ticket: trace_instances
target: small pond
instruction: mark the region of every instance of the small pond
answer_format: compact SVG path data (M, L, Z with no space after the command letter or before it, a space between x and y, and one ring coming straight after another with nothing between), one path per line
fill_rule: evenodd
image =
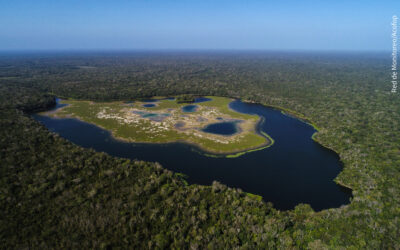
M202 97L199 97L195 98L195 99L194 103L198 103L210 101L213 99L210 98Z
M143 104L142 106L148 108L157 106L154 104Z
M235 134L238 130L236 124L238 122L233 121L231 122L222 122L210 124L208 125L204 128L201 130L204 132L228 136L226 135L231 135Z
M133 111L132 113L140 115L143 118L147 118L151 120L160 122L164 120L167 117L171 115L167 113L152 113L140 111Z
M183 107L182 106L182 111L185 112L195 112L197 110L198 106L196 105L187 105Z

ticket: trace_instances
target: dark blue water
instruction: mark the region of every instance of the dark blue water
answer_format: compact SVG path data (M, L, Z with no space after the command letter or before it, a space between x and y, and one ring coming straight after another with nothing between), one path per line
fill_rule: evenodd
M237 129L236 122L218 122L220 123L215 123L207 125L204 129L202 129L203 132L212 133L222 135L232 135L236 133L237 131Z
M199 103L209 101L213 100L212 99L204 97L199 97L195 98L194 104L195 103Z
M230 104L232 109L243 113L256 114L265 118L265 122L260 125L260 130L267 132L275 141L274 145L266 149L245 154L237 158L213 158L202 155L195 151L193 146L181 143L163 144L151 144L127 143L113 139L109 132L91 124L85 123L75 119L59 119L36 115L33 117L45 125L50 131L57 132L63 137L80 146L106 152L113 156L160 162L165 168L188 175L188 183L193 183L210 185L214 179L231 187L240 188L245 191L260 195L267 201L272 202L276 208L284 210L289 209L300 203L308 203L316 210L337 207L348 203L352 193L347 189L336 185L333 180L341 170L341 165L338 155L314 142L311 137L315 130L309 125L297 119L284 115L280 111L255 104L244 103L240 101L235 101Z
M151 107L155 107L155 104L145 104L141 106L148 108Z
M183 106L182 109L183 112L195 112L197 110L198 106L196 105L185 105L187 106Z

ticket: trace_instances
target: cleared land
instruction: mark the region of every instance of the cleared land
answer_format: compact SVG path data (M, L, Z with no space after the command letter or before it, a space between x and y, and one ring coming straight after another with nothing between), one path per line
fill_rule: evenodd
M251 151L257 148L263 148L272 144L272 139L257 133L256 126L259 121L259 117L255 115L242 114L231 110L228 105L233 99L218 97L209 97L211 101L189 104L178 104L175 100L167 99L159 99L153 102L149 101L136 101L131 103L121 102L97 102L70 100L64 100L61 102L69 105L54 112L47 113L48 116L67 118L65 117L77 118L83 121L94 124L103 128L112 131L113 137L131 142L164 143L180 141L193 144L210 153L219 154L228 154L247 151ZM203 132L202 129L209 124L228 121L235 122L238 129L237 133L229 136ZM188 105L196 105L195 111L191 112L183 112L182 107ZM242 154L236 154L237 157Z

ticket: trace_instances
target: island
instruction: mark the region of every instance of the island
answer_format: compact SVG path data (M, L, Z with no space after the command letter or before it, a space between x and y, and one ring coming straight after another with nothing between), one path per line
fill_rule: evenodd
M265 133L261 133L257 130L257 126L261 121L259 116L240 113L229 108L229 104L233 99L222 97L209 96L195 98L190 102L180 102L178 97L155 97L148 99L120 102L99 102L76 100L61 100L62 107L54 111L42 114L54 117L65 118L75 118L111 131L112 135L117 139L138 143L161 143L182 142L194 145L207 155L212 156L236 157L248 152L265 148L273 145L273 139Z

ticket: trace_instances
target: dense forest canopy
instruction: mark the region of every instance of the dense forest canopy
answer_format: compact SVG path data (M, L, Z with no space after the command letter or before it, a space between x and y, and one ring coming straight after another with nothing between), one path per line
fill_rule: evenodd
M190 247L194 249L208 247L221 248L241 245L246 248L301 247L315 248L334 247L400 248L400 101L398 93L390 93L390 55L383 53L224 51L168 52L132 52L4 53L0 55L0 210L0 241L2 246L43 248L52 247L114 247L128 244L136 248ZM344 164L343 170L335 181L353 190L353 199L349 205L316 213L307 205L301 204L291 211L282 212L263 202L216 182L211 186L187 185L180 175L164 169L158 164L124 160L78 147L50 132L29 117L30 112L47 109L53 105L56 97L98 101L129 100L154 96L186 95L209 95L233 97L287 109L298 116L309 119L320 129L314 139L337 152Z

